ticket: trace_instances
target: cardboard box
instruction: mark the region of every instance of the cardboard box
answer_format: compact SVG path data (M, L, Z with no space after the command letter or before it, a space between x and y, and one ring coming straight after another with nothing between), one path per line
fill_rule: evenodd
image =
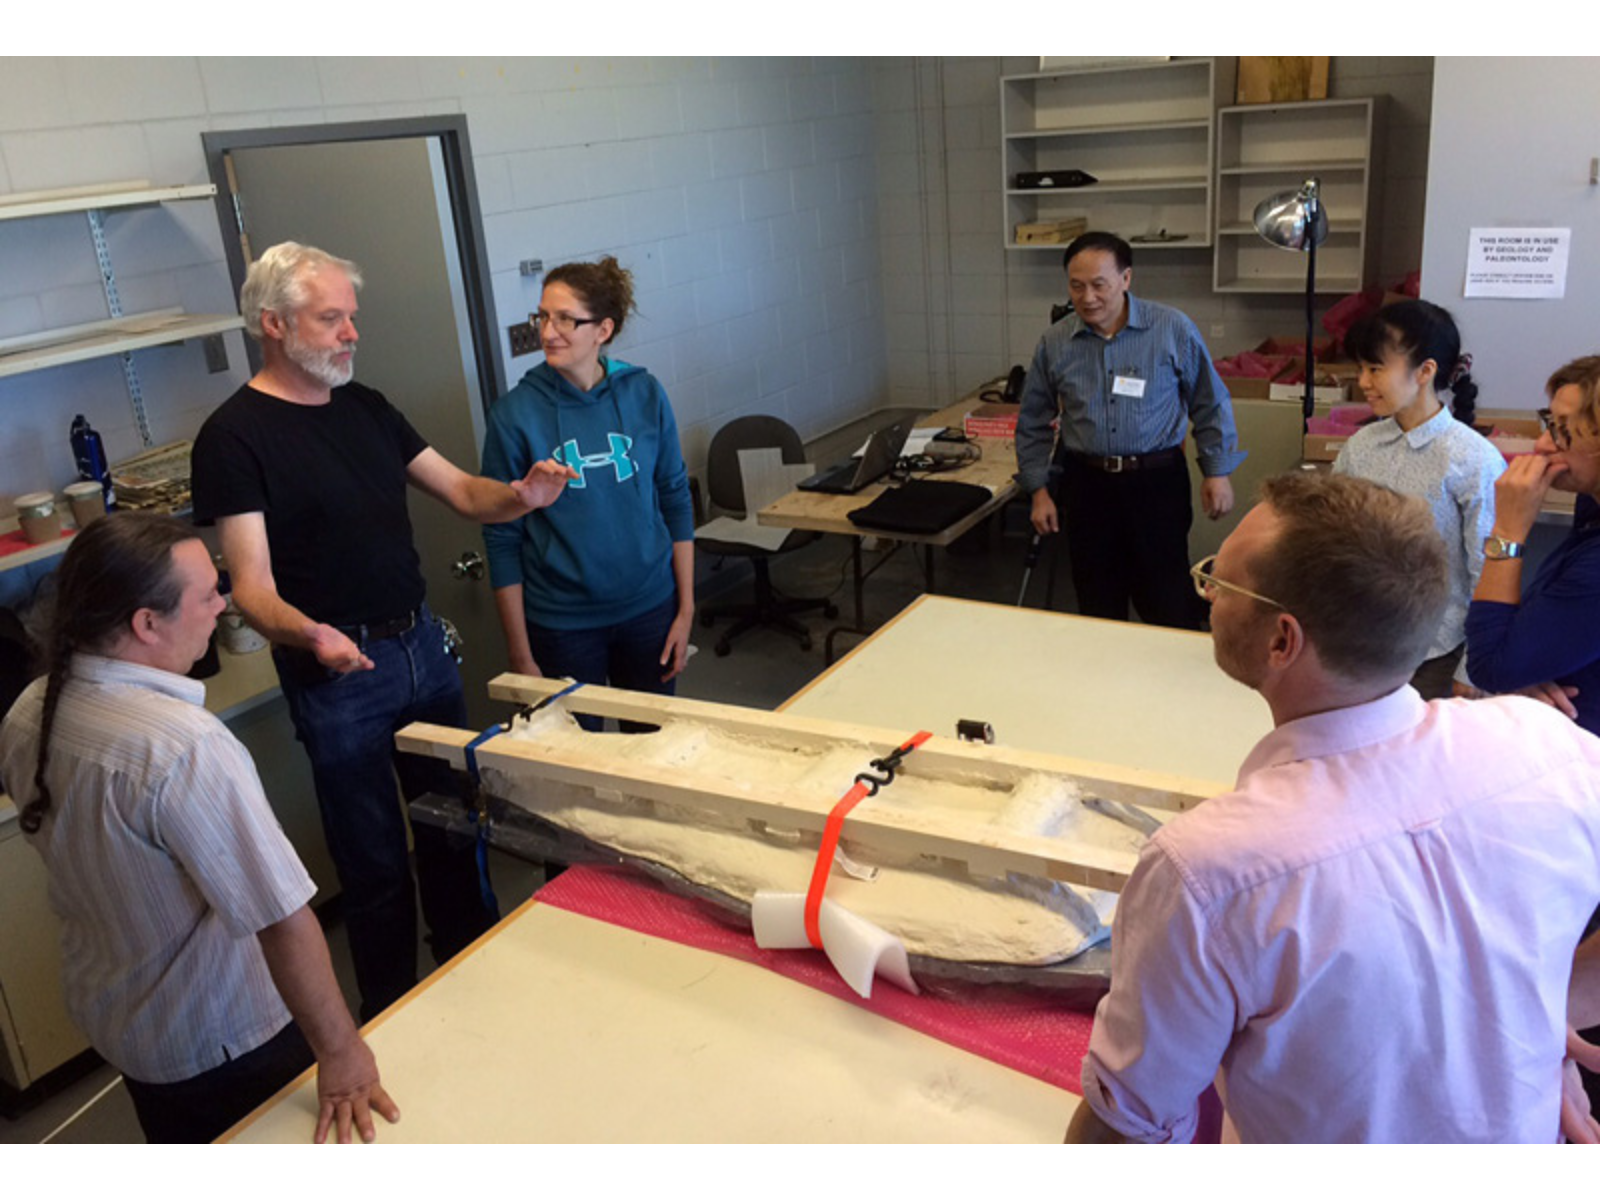
M1068 219L1020 223L1015 227L1016 242L1021 245L1050 244L1066 244L1087 231L1087 218L1072 218Z
M1302 456L1306 462L1333 463L1350 435L1325 435L1308 433L1304 436Z
M1356 383L1361 369L1357 363L1319 360L1315 365L1316 381L1313 388L1314 403L1332 405L1360 399L1360 390ZM1304 359L1296 357L1273 379L1269 392L1269 399L1301 403L1304 396Z
M1266 377L1234 375L1230 371L1231 359L1215 363L1219 374L1228 388L1231 396L1237 399L1260 400L1270 399L1271 380L1295 361L1290 355L1267 355L1272 375Z
M966 414L963 420L964 432L970 437L1014 438L1016 425L1020 409L1018 405L1002 404L981 404Z

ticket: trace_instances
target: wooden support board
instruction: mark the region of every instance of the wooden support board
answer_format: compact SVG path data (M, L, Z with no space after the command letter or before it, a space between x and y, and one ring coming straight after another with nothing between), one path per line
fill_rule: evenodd
M853 781L843 778L835 795L802 794L777 784L762 784L760 795L671 766L555 750L532 741L500 737L481 745L476 753L480 766L498 768L519 779L542 779L679 807L709 809L760 829L820 834L835 800ZM849 817L845 835L852 844L893 854L919 854L961 864L970 875L993 878L1009 873L1119 892L1132 868L1133 856L1097 847L908 811L877 809L866 803ZM1066 776L1096 796L1146 808L1177 810L1197 804L1207 792L1175 777L933 737L905 760L901 776L967 782L979 780L1001 791L1032 775ZM869 770L869 760L889 753L915 731L888 731L671 697L650 696L591 685L559 701L568 711L656 724L682 719L781 748L817 749L861 745L860 770ZM396 741L402 750L443 758L462 768L465 748L477 734L419 722L400 731ZM546 699L567 686L561 681L502 674L490 683L491 697L528 703Z
M914 774L936 776L935 767L970 775L976 765L996 781L1012 782L1028 773L1068 774L1104 798L1175 812L1187 810L1222 790L1216 783L1175 774L934 736L919 749L907 767ZM877 754L891 751L917 730L896 730L682 698L652 695L591 685L582 687L560 702L571 712L654 724L674 717L746 734L778 734L796 746L822 746L845 742L869 743ZM506 673L489 681L490 698L533 705L564 690L571 682Z

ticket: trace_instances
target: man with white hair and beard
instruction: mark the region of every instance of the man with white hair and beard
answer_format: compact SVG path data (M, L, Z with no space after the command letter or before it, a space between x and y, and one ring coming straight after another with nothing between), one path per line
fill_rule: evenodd
M1243 762L1235 789L1175 818L1149 840L1120 900L1112 936L1112 988L1098 1007L1069 1140L1190 1141L1200 1096L1220 1070L1225 1107L1243 1140L1280 1142L1543 1141L1593 1137L1597 1128L1563 1098L1563 1052L1595 1061L1569 1030L1569 977L1573 1018L1592 1018L1600 1002L1599 942L1586 942L1574 977L1574 953L1600 893L1600 742L1553 709L1523 696L1425 703L1407 681L1426 652L1447 592L1445 549L1424 503L1365 480L1298 473L1273 479L1217 555L1193 568L1200 592L1211 604L1216 663L1267 701L1275 726Z
M268 249L250 268L240 299L247 332L261 343L262 369L203 424L192 454L196 522L217 524L236 603L248 621L274 643L273 657L298 737L308 751L330 853L339 874L364 1021L416 984L416 912L404 817L395 797L395 773L407 799L453 786L442 764L394 752L393 733L412 720L464 725L466 713L460 680L439 620L429 611L407 511L408 483L475 523L510 521L555 501L572 472L552 461L540 462L511 484L467 474L435 452L381 393L352 381L360 269L315 247L286 242ZM450 844L441 830L413 829L421 898L436 961L443 963L496 920L481 890L472 846Z

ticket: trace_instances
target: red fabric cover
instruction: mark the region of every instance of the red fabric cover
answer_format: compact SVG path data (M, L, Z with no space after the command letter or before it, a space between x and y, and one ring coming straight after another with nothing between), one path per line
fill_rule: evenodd
M20 529L0 536L0 558L11 554L34 548ZM61 535L63 539L71 537L77 530L67 530Z
M1249 378L1272 379L1291 362L1291 356L1262 354L1256 351L1245 351L1233 356L1215 361L1214 365L1219 374L1225 378Z
M538 901L630 929L750 962L1059 1087L1080 1095L1079 1068L1093 1023L1091 1014L1069 1011L1043 993L1011 988L963 987L960 1001L926 992L916 997L880 979L870 1000L863 1000L842 981L823 954L810 950L783 951L758 949L751 934L716 919L700 902L668 892L625 868L575 865L537 892Z
M778 951L758 949L751 934L720 921L695 900L670 893L625 867L572 866L536 893L539 902L653 936L753 963L945 1042L1081 1096L1080 1065L1087 1050L1093 1016L1067 1009L1043 990L975 986L959 988L959 997L924 992L916 997L880 980L870 1000L861 999L842 981L823 955L812 950ZM1196 1140L1216 1142L1220 1126L1220 1107L1213 1089L1202 1100L1201 1130Z

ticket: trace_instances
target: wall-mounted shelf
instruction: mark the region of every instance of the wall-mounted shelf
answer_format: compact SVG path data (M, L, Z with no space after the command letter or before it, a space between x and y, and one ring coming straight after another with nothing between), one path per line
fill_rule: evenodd
M99 185L0 195L0 220L19 219L92 210L143 206L183 200L213 198L216 190L213 184L158 186L144 180L131 180Z
M12 339L0 348L0 378L85 360L115 355L244 328L239 316L190 314L177 310L163 310L90 325L50 331L22 339Z
M134 351L215 335L244 327L236 314L190 314L173 309L141 314L124 314L104 230L105 211L214 198L217 189L211 184L157 186L143 179L0 196L0 221L38 218L73 213L85 213L103 285L109 319L78 326L43 331L0 341L0 378L102 357L119 357L139 433L146 447L154 444L143 402L142 390L132 357Z

